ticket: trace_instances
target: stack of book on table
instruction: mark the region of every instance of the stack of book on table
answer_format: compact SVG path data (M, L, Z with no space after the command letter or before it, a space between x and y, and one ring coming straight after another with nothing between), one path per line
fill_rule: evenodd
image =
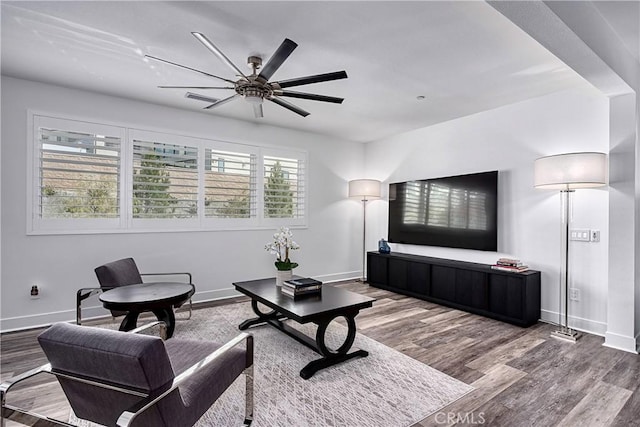
M311 278L301 278L299 279L293 279L284 281L282 285L281 290L282 294L292 297L296 297L312 295L316 295L321 294L322 282Z
M500 258L495 264L490 267L496 270L513 272L520 273L529 270L528 266L523 264L520 260L516 259L506 258Z

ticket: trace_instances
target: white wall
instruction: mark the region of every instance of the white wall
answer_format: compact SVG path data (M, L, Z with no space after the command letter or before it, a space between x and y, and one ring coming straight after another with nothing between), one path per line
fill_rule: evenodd
M542 273L542 319L557 321L559 304L561 210L559 192L533 189L533 167L535 159L541 156L578 151L593 151L608 152L608 99L595 90L562 92L481 113L367 144L365 151L367 175L387 183L494 170L499 170L499 206L498 253L422 246L391 244L393 251L493 264L502 255L519 258ZM570 304L571 323L574 327L600 334L606 331L608 251L608 194L606 190L577 190L574 199L573 228L599 229L601 233L601 243L571 242L571 286L581 290L581 301ZM368 236L370 244L387 234L387 203L384 199L370 204Z
M364 153L362 144L314 134L229 119L92 93L2 76L2 83L1 260L1 331L75 319L75 293L78 288L97 285L93 269L100 264L133 255L142 271L191 271L197 286L195 301L212 299L233 295L232 281L273 276L273 258L263 250L274 230L249 231L30 236L26 236L26 179L27 109L136 126L142 128L235 142L292 147L307 150L309 154L309 228L294 230L295 238L303 248L295 253L295 261L300 263L297 274L313 276L327 281L360 276L361 233L353 233L361 225L361 205L347 198L347 180L361 177ZM39 284L42 296L35 301L29 298L31 284ZM107 313L97 307L92 313ZM99 306L98 301L88 306Z

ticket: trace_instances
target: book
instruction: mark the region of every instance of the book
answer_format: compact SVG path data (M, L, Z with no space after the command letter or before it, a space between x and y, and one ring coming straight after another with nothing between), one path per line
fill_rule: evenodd
M283 283L286 284L290 285L294 287L317 286L322 285L322 282L312 278L301 278L299 279L292 279L284 281Z
M522 266L523 264L520 260L516 259L505 258L501 258L497 260L496 265L512 266L517 267Z
M497 260L496 265L500 265L510 267L519 267L525 265L521 262L515 263L511 263L502 261L498 261Z
M317 290L321 289L321 285L296 286L294 286L287 284L283 282L282 287L283 289L287 289L293 292L299 292Z
M510 266L500 265L496 264L491 266L492 269L500 271L504 271L520 273L529 270L529 267L525 265L517 266Z
M501 262L500 261L508 263L520 263L521 261L522 260L511 258L502 257L497 261Z
M286 296L292 297L294 298L310 296L315 295L320 295L321 293L321 288L300 290L294 290L287 288L283 286L281 289L281 293Z

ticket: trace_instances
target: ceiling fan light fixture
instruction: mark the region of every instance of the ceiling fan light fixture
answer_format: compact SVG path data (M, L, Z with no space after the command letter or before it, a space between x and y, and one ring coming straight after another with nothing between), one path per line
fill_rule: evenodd
M263 99L262 96L256 95L251 95L247 94L246 96L245 94L245 100L250 103L253 104L261 104L263 103Z
M263 97L264 97L263 93L260 89L252 87L246 87L244 91L244 97L246 101L252 104L262 104L263 102Z

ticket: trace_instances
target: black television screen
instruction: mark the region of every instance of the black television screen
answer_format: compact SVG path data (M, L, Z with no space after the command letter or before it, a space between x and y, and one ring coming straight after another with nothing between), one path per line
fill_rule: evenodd
M498 171L464 175L389 184L389 219L388 238L391 243L399 243L471 249L489 251L497 251L497 199Z

